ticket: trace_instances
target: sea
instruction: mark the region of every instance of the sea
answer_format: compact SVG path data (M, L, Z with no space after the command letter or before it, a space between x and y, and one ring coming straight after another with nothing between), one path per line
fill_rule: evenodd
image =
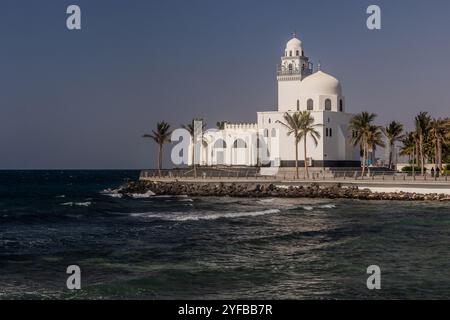
M450 202L360 201L356 200L208 197L134 195L124 198L114 190L126 181L138 178L139 171L89 171L55 171L0 171L0 299L437 299L450 298ZM67 282L72 275L67 269L74 265L79 267L81 289L68 289ZM373 280L377 275L379 290L367 284ZM380 271L373 275L371 265Z

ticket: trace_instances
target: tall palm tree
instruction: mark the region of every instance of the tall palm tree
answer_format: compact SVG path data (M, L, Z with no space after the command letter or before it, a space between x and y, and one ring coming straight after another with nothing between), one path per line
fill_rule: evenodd
M375 125L370 125L369 128L367 136L367 149L368 153L374 153L376 150L377 146L384 147L385 147L385 144L383 140L383 134L382 127ZM368 171L370 174L370 169L368 166Z
M449 141L448 138L450 138L449 122L443 119L434 119L430 122L429 133L429 139L434 150L433 151L436 168L442 169L442 146L447 145Z
M368 155L368 140L370 133L371 126L377 115L373 113L363 112L357 114L350 120L349 129L352 133L351 139L354 146L359 145L362 152L362 169L361 176L365 175L364 174Z
M409 159L414 165L415 161L414 159L415 155L415 151L416 139L414 135L414 132L406 132L401 141L402 144L400 148L400 155L404 155L409 157Z
M150 138L154 140L158 145L158 159L157 163L159 175L161 175L162 164L163 146L165 143L169 143L170 141L170 137L171 133L169 124L163 121L162 122L158 122L157 125L156 130L152 130L152 134L144 134L143 137L146 138Z
M424 174L425 156L425 150L424 152L425 144L425 140L428 134L428 132L430 128L431 118L428 114L427 112L420 112L415 118L415 129L418 140L418 150L422 175Z
M389 148L389 158L388 165L389 169L392 169L393 150L395 147L396 142L400 141L403 137L403 124L400 124L402 123L396 121L392 121L387 127L383 128L383 132L387 139L388 144Z
M304 148L304 166L306 175L309 179L309 174L307 162L307 139L308 135L311 137L316 147L320 138L320 134L317 130L317 128L323 126L322 124L314 124L314 119L309 111L302 111L291 114L285 112L284 117L285 122L277 121L287 129L287 136L293 135L295 143L295 156L296 178L299 179L298 158L298 144L303 138Z
M195 121L201 121L202 123L202 129L201 127L202 135L206 128L206 124L203 120L202 118L193 118L191 122L185 125L181 125L181 127L188 131L192 139L191 148L191 158L193 169L195 179L197 176L197 172L195 162L195 143L194 139L195 133Z

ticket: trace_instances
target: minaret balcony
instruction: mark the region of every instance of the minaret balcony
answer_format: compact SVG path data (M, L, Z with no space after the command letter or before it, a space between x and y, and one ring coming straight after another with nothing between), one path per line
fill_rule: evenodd
M277 69L277 76L281 76L298 75L302 75L304 76L312 74L312 67L311 69L307 68L299 69L291 69L280 66L278 66Z

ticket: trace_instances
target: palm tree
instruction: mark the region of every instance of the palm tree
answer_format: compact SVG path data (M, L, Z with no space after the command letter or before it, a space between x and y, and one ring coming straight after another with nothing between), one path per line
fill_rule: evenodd
M309 175L307 161L307 140L308 134L312 139L316 147L318 144L318 139L320 139L320 133L315 129L323 124L314 124L314 119L309 111L302 111L291 114L285 112L284 117L285 123L280 121L276 121L284 126L288 130L287 133L288 136L293 135L295 143L295 156L296 178L299 179L298 158L298 144L302 138L303 139L304 145L304 164L306 176L309 178Z
M370 125L369 128L367 136L367 149L368 153L374 153L376 150L376 146L385 147L385 144L383 140L383 132L382 127L375 125ZM370 175L370 169L368 166L368 171Z
M427 112L420 112L415 118L415 122L416 134L418 139L417 144L418 142L418 150L421 168L421 173L423 176L424 172L425 156L424 148L425 140L428 134L428 132L430 128L431 118L428 114Z
M222 130L226 129L225 128L225 124L229 123L226 121L219 121L215 123L217 124L216 125L217 129Z
M402 123L396 121L392 121L387 127L383 128L383 132L387 139L387 140L389 147L389 160L388 165L389 169L392 169L393 150L395 147L396 142L400 141L403 137L402 133L403 131L403 124L400 124Z
M158 122L157 125L156 130L152 130L152 134L144 134L143 137L146 138L150 138L154 140L158 145L158 159L157 163L159 175L161 175L162 163L163 145L170 142L170 137L171 133L169 124L163 121L162 122Z
M197 174L195 162L195 143L194 139L195 135L195 121L201 121L202 123L202 129L201 127L202 135L205 130L206 126L206 124L202 118L193 118L191 122L185 125L181 125L181 127L188 131L192 139L191 150L192 151L191 156L192 163L194 175L194 178L197 178Z
M434 119L430 122L429 131L429 139L434 150L433 151L436 168L442 169L442 146L448 144L449 132L449 125L448 121L441 119Z
M354 146L359 145L362 152L362 169L361 176L363 176L365 172L366 162L368 154L368 140L370 132L370 128L373 122L377 115L373 113L362 112L352 117L350 121L349 128L352 132L352 142Z
M414 132L406 132L401 141L402 144L400 148L400 155L405 155L409 157L409 162L410 160L413 164L414 163L415 151L415 140Z

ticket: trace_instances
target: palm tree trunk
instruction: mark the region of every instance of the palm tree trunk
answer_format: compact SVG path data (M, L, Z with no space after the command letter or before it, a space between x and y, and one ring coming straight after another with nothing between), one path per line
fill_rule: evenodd
M419 137L419 151L420 157L421 171L421 175L424 175L424 160L423 143L423 137L422 133Z
M437 149L436 160L436 164L440 171L441 169L442 171L442 152L441 141L439 138L437 141Z
M365 169L366 157L366 147L364 142L363 145L363 152L362 167L361 176L364 176Z
M306 176L309 180L309 174L307 162L307 150L306 141L307 143L306 138L306 133L304 136L304 164Z
M389 159L389 169L392 169L392 159L393 155L392 148L393 150L393 145L391 142L390 146Z
M299 179L299 175L298 160L298 141L299 140L295 139L295 159L296 175L296 179Z
M162 162L162 151L163 145L161 144L159 144L158 153L158 170L159 176L161 176Z

